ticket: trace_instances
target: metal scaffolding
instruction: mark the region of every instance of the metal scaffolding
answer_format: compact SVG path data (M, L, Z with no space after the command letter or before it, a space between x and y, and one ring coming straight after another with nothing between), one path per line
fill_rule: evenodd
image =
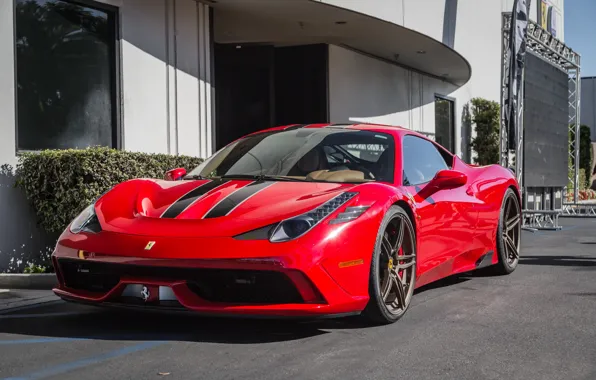
M564 202L561 210L557 211L524 210L525 215L524 222L527 227L541 229L558 229L558 216L591 216L596 217L596 204L585 204L579 202L579 172L580 134L581 60L581 56L536 23L530 20L527 29L527 50L539 56L567 73L569 80L569 93L568 97L569 115L569 122L568 126L570 138L569 151L570 168L568 174L568 178L571 185L564 188ZM522 82L521 94L518 101L519 107L517 117L519 127L515 149L510 150L508 146L508 128L504 114L504 106L505 98L509 88L509 69L508 62L510 30L512 17L510 12L503 13L502 22L501 114L500 129L500 165L513 169L524 192L523 163L523 127L523 111L524 107L523 86Z

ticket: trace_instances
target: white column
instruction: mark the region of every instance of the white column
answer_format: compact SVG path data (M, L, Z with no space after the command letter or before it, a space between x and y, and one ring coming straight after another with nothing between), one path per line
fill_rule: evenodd
M192 0L166 0L167 61L168 121L169 150L171 154L189 155L204 158L212 154L213 144L212 89L211 44L209 6Z
M0 122L0 165L7 163L14 166L15 162L15 144L16 140L15 131L16 120L15 103L15 64L14 49L13 1L0 1L0 53L0 94L0 115L2 115Z
M169 154L179 154L178 126L178 117L177 88L178 84L177 69L177 24L177 13L176 8L177 4L177 0L164 0L164 9L166 41L166 82L167 96L166 100L167 114L167 130L168 142L167 150Z
M213 112L212 85L213 81L212 74L212 55L211 47L212 45L210 7L201 3L197 3L197 9L199 32L199 119L200 141L200 156L206 158L213 153L215 137L214 132Z

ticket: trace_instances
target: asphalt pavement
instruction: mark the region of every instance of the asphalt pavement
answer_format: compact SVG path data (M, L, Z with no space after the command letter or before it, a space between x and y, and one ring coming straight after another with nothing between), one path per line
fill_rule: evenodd
M299 323L295 322L200 318L192 315L169 315L117 312L59 302L22 308L0 316L0 378L35 379L260 379L442 379L540 379L596 379L596 219L563 219L564 230L553 232L524 233L522 257L519 268L511 276L497 277L482 275L453 277L417 291L410 310L397 324L381 327L366 327L356 318Z

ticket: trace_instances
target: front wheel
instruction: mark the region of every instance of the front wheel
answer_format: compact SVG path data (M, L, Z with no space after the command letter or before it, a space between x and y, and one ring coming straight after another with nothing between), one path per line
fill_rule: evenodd
M386 214L380 226L373 254L369 278L369 290L370 300L363 313L366 318L375 323L387 324L395 322L404 315L410 304L414 290L416 278L416 242L414 228L408 215L402 207L392 206Z

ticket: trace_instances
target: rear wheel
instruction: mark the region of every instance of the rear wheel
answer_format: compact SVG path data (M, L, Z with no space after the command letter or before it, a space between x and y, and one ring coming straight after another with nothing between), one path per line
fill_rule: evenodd
M514 191L509 188L506 192L503 199L497 233L497 247L499 258L499 262L492 268L496 273L504 275L512 273L516 268L519 262L521 239L521 231L522 219L520 204Z
M402 207L392 206L386 214L380 226L372 259L369 280L369 290L370 300L363 314L366 318L375 323L387 324L395 322L404 315L410 304L414 291L416 276L416 242L414 228L408 215Z

